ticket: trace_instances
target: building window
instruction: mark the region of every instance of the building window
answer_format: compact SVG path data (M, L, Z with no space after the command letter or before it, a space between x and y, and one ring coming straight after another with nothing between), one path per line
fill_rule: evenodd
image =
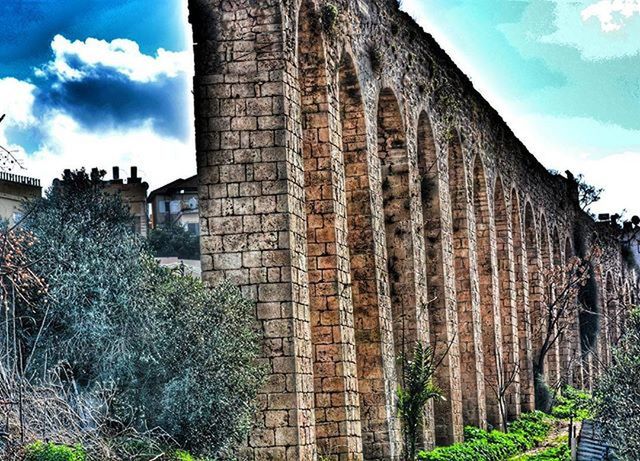
M179 200L174 200L170 202L170 210L171 214L177 214L181 212L181 204Z
M159 201L158 202L158 207L159 213L166 213L167 209L166 204L166 202L162 200L161 200Z

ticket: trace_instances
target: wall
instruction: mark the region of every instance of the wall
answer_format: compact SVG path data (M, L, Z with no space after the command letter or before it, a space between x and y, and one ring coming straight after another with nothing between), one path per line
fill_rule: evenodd
M245 454L251 459L398 459L403 451L395 391L402 381L402 366L416 341L430 342L439 356L446 354L436 377L447 398L429 408L422 442L427 446L461 441L463 425L496 426L503 420L494 391L505 374L518 376L507 394L509 419L534 408L533 362L542 340L539 319L555 288L548 282L549 270L597 245L604 248L602 263L593 268L598 296L607 301L624 286L632 293L637 289L634 269L624 266L614 231L600 228L578 208L576 184L569 178L551 175L527 150L428 34L397 8L397 2L380 0L316 1L191 0L189 8L195 43L195 98L203 279L212 284L229 278L256 302L256 318L263 333L263 362L270 376L259 396L259 414ZM601 302L594 305L595 331L592 340L584 340L579 332L594 324L592 318L570 318L571 326L545 360L544 378L588 386L597 374L592 357L608 357L615 327L598 320Z
M8 221L11 224L15 224L14 217L16 213L21 214L23 202L29 200L40 197L42 193L39 181L34 179L15 175L8 173L2 173L0 180L0 219Z

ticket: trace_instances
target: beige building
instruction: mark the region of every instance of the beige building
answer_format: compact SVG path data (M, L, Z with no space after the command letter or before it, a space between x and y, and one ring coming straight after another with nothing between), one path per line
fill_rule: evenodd
M148 230L147 193L149 185L138 176L137 167L131 166L130 175L126 180L120 178L120 167L114 166L112 170L113 174L112 180L103 179L103 183L106 191L120 195L123 203L127 205L134 220L134 230L138 233L146 237ZM99 168L92 168L91 177L99 177ZM58 185L62 182L58 178L54 182L54 186ZM71 170L65 170L65 175Z
M40 197L42 190L39 179L14 174L5 172L0 172L0 220L7 221L12 225L20 221L23 215L22 206L24 201Z
M178 223L184 227L194 235L199 235L200 231L199 218L198 184L197 179L197 175L186 179L178 179L159 188L151 192L147 200L151 207L151 222L153 228L169 223Z
M120 168L116 166L112 168L113 176L111 180L107 180L107 190L119 193L124 203L128 205L134 218L135 231L147 237L149 217L148 219L147 199L148 183L142 181L137 172L137 167L131 166L130 175L125 181L120 178Z

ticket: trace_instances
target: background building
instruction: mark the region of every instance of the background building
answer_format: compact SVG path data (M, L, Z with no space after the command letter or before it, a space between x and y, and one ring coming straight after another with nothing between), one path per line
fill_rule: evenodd
M137 166L131 166L130 175L125 181L120 178L120 167L114 166L112 170L113 174L112 180L102 179L105 189L105 191L120 195L123 203L127 205L134 220L134 230L138 233L146 237L148 232L148 226L147 198L148 184L138 177ZM101 177L100 172L98 168L93 168L90 175L92 177ZM53 182L54 187L60 185L64 186L64 180L56 179ZM63 176L67 176L70 170L66 169Z
M170 223L177 223L183 226L193 235L199 235L200 230L199 219L198 184L197 175L186 179L178 179L159 188L151 192L147 200L151 207L151 224L153 228Z
M112 168L113 174L113 178L107 181L107 190L115 193L119 193L122 199L129 207L134 219L135 230L143 236L147 236L149 219L147 205L147 198L148 184L138 177L136 166L131 166L130 175L125 182L120 177L119 167L115 166Z
M39 179L14 174L5 172L0 172L0 219L8 221L11 226L22 218L22 205L24 201L40 197L42 193L42 190Z

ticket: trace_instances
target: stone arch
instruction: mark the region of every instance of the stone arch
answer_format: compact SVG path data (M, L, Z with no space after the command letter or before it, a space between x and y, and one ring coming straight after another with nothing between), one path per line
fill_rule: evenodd
M582 357L580 335L579 306L574 305L568 319L569 324L567 327L566 337L563 342L566 348L561 358L561 370L566 373L563 378L567 383L575 387L582 388L584 385L584 372L582 364ZM564 245L563 260L567 270L569 270L575 256L574 251L574 246L571 241L571 238L567 235L564 240ZM578 298L573 302L578 304Z
M397 377L403 377L403 361L410 356L415 343L418 339L414 260L414 254L411 224L411 197L409 187L409 169L405 129L397 98L391 89L385 88L380 93L378 101L377 123L378 143L378 156L380 161L387 256L387 266L389 277L389 293L391 302L395 348L395 354L397 361Z
M534 395L534 386L531 327L529 270L528 269L529 258L528 253L529 246L527 237L523 236L522 217L517 189L513 188L511 194L511 215L515 269L517 317L517 324L519 343L519 356L521 405L522 411L531 411L535 408Z
M521 412L520 393L520 371L517 365L519 361L519 341L516 282L516 263L514 259L514 243L515 225L510 222L507 206L507 201L502 180L499 175L495 182L493 198L494 215L496 238L496 250L499 290L499 302L502 325L502 347L503 351L500 369L504 380L510 380L514 376L514 382L507 386L506 401L509 418L516 418Z
M424 232L427 282L429 293L429 315L430 341L437 356L445 356L437 372L437 381L447 400L435 402L434 409L436 443L440 445L452 443L461 439L462 433L460 379L459 360L457 354L457 333L454 327L457 322L457 315L455 311L455 299L451 299L446 281L443 247L443 214L441 204L441 184L447 184L439 161L432 127L427 112L421 111L418 121L417 134L417 147Z
M605 292L606 288L606 278L603 274L603 269L600 263L596 263L594 269L594 286L595 292L594 296L596 299L595 308L592 312L596 325L596 337L595 346L593 352L594 356L592 373L594 378L599 377L602 371L602 365L606 363L607 347L607 331L608 327L606 319L606 296ZM597 242L597 237L591 241Z
M531 203L527 202L525 206L525 219L524 223L526 242L527 259L529 282L529 297L531 313L531 323L532 343L534 370L534 378L537 379L536 374L542 374L544 371L544 364L540 362L539 357L541 346L541 329L544 291L542 277L542 265L540 247L536 223Z
M557 300L561 288L565 280L562 268L563 262L561 246L558 229L555 224L549 231L550 256L553 269L553 273L550 280L547 282L549 295L550 297L549 301L553 301ZM562 376L562 369L561 365L562 359L562 347L565 343L564 339L561 335L555 342L549 354L550 375L553 383L556 383ZM560 326L556 324L554 334L559 334L558 329Z
M568 236L565 236L565 240L564 253L565 261L568 262L575 256L574 247L574 245L572 244L570 236L566 235Z
M461 366L461 382L463 406L463 418L465 425L485 426L486 416L483 370L483 352L480 316L477 295L472 288L472 282L475 271L471 263L470 230L470 219L473 215L472 202L468 180L467 169L460 134L455 130L449 133L448 156L448 169L452 222L454 258L458 320L458 332Z
M476 154L473 164L473 197L476 237L477 267L480 292L480 308L484 364L484 378L486 385L486 410L488 423L495 427L501 427L502 418L496 393L504 376L501 367L505 360L502 348L501 312L499 301L499 292L497 268L493 248L496 242L492 240L492 228L490 204L485 170L480 154Z
M553 261L555 267L559 267L563 266L563 257L562 253L560 235L558 229L558 227L554 225L551 237L552 239Z
M555 379L562 379L566 384L570 378L570 368L569 364L571 349L569 339L569 333L567 329L564 325L564 321L559 321L555 328L555 334L559 335L550 353L552 356L551 364L555 364ZM550 235L551 253L553 269L553 280L550 281L551 287L550 293L553 300L558 300L566 280L564 252L561 241L559 231L557 225L553 225ZM571 307L566 307L565 317L568 321L573 312Z
M349 287L349 268L341 264L346 248L345 224L346 218L339 196L344 197L344 172L332 168L333 163L340 160L340 131L335 104L330 104L337 96L330 90L319 16L311 0L303 0L300 5L298 24L298 68L299 76L305 199L307 230L307 267L309 282L309 302L313 361L316 438L319 450L336 455L361 452L360 416L357 390L356 365L352 358L354 353L353 312Z
M372 222L372 197L369 173L366 118L358 76L351 55L344 53L339 72L339 92L342 147L344 158L348 254L349 259L354 318L358 390L364 458L375 456L376 451L381 449L380 444L388 442L388 433L386 399L386 380L383 365L382 331L375 261L374 234Z
M611 271L608 271L606 275L605 296L603 307L603 311L605 318L606 326L606 335L607 351L606 356L607 364L611 363L611 347L614 345L617 338L617 308L618 310L617 302L618 300L614 278Z
M544 211L540 215L540 246L541 252L542 272L543 300L541 305L542 309L541 314L541 318L540 345L547 334L547 325L546 321L547 315L547 307L555 298L555 287L553 282L554 256L552 246L552 240ZM544 376L548 379L548 384L555 384L559 378L559 355L558 344L557 340L547 353L544 366L545 370Z

